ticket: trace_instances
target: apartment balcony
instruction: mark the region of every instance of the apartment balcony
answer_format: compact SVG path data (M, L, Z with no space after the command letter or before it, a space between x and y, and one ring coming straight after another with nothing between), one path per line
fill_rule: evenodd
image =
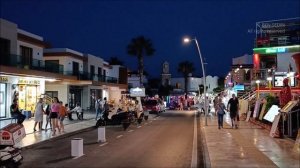
M95 74L90 73L86 72L81 72L69 71L65 71L64 73L65 75L69 75L76 76L78 80L87 80L99 82L110 83L119 84L119 82L118 78L106 76Z
M63 74L64 68L64 66L62 65L50 62L46 62L42 60L34 59L26 59L26 57L19 55L1 55L1 59L0 64L1 65L12 67L16 67L22 69L30 70L34 70L48 72L54 73Z

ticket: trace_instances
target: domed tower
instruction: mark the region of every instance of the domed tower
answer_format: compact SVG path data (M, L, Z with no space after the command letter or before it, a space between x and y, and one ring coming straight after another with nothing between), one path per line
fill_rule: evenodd
M170 83L171 77L171 75L169 71L169 63L166 61L165 61L162 66L162 68L161 81L163 86L166 86L172 84Z

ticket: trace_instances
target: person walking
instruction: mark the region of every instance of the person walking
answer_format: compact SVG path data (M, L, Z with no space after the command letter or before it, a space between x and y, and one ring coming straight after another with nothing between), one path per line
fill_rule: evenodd
M221 98L217 99L219 100L215 100L217 101L216 108L216 112L218 116L218 129L223 128L223 119L225 112L225 108L226 108L224 104L225 103L223 103Z
M96 99L95 104L96 113L96 117L95 120L99 119L98 118L98 116L99 114L101 119L101 113L103 109L101 107L101 98L98 97L98 99Z
M19 109L18 101L19 100L15 99L14 98L13 103L10 107L11 117L12 115L12 117L17 119L17 123L20 124L22 124L26 117L26 116L21 113Z
M39 130L44 130L42 129L43 121L43 115L45 112L43 108L43 99L41 98L40 97L35 107L34 119L35 121L34 127L33 129L35 133L37 124L39 125Z
M60 103L60 108L58 117L59 121L59 128L63 133L64 131L64 126L63 122L65 118L66 115L67 117L67 111L65 106L63 106L63 102L61 100Z
M238 118L239 102L237 96L236 98L235 94L232 94L232 98L230 98L230 100L228 102L227 109L230 113L230 117L232 122L232 128L234 128L234 126L237 130L238 126L237 122Z
M45 129L43 130L47 131L47 127L49 123L50 126L50 129L52 129L52 127L50 115L51 109L50 105L46 104L45 115L46 113L46 122Z
M53 98L53 104L52 102L50 116L52 123L52 136L55 136L56 134L56 127L60 133L60 130L58 124L58 116L60 108L59 99L56 97Z

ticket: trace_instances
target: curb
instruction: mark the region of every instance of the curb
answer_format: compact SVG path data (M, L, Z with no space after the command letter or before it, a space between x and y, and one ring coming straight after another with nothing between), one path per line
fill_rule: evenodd
M202 120L201 116L200 114L200 126L201 138L202 144L203 154L204 158L203 156L204 166L206 168L211 168L211 164L209 154L208 148L207 146L205 133L204 129L204 125L202 124L203 120L202 122L203 118Z

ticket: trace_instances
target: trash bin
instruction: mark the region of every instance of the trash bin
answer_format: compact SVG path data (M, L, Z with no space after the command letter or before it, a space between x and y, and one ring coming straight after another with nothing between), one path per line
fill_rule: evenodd
M81 138L73 138L71 141L71 156L75 157L79 157L83 155L83 139Z

